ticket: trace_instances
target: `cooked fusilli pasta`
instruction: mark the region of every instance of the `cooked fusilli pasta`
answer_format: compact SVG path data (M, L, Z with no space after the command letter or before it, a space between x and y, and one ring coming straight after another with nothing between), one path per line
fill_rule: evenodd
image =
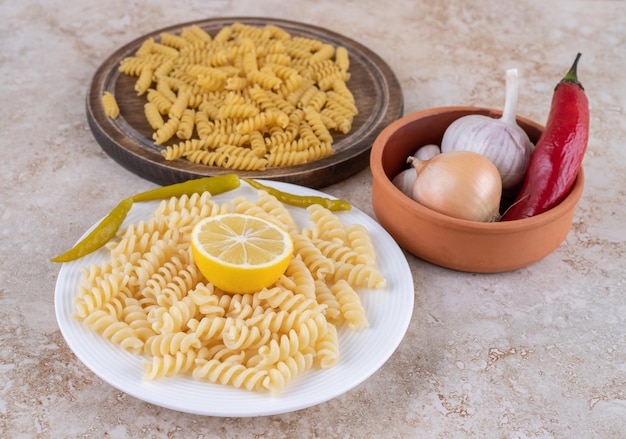
M367 315L358 295L358 288L378 288L384 285L384 277L376 269L374 248L364 227L343 224L339 215L318 207L309 208L310 230L301 228L287 207L267 191L258 190L255 198L240 196L219 204L208 193L188 195L161 201L150 218L128 225L106 248L110 257L100 264L82 268L83 277L76 294L74 317L95 332L126 350L141 355L145 379L152 380L174 375L186 375L198 380L277 395L298 376L313 368L327 369L339 362L338 330L359 330L368 325ZM220 290L207 281L194 263L189 244L191 229L202 217L218 215L227 212L239 212L268 219L288 231L294 243L294 253L284 274L271 286L251 294L230 294Z

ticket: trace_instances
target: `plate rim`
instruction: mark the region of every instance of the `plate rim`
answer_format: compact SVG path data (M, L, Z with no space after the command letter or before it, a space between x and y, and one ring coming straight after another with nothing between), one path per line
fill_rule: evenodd
M274 24L301 33L316 33L335 44L346 44L351 56L356 56L369 67L367 71L381 90L381 99L378 103L382 108L366 117L374 117L375 126L358 138L358 142L330 156L303 165L275 168L264 171L237 171L250 178L266 178L316 188L336 183L369 166L369 155L375 137L388 125L403 115L404 99L400 83L392 69L376 52L359 42L338 32L313 24L278 18L251 16L236 16L231 17L216 17L189 21L171 25L145 33L121 46L112 53L99 65L91 79L85 102L86 115L89 127L95 139L104 152L125 168L139 176L159 184L169 184L192 178L217 175L232 172L232 170L189 163L163 160L156 148L146 147L149 140L142 136L138 139L123 130L122 125L132 126L120 118L112 120L105 115L100 101L103 91L110 91L112 78L119 76L117 69L106 69L113 63L132 53L147 38L158 36L162 32L171 32L190 25L209 26L227 25L236 22L258 25ZM354 164L354 169L347 173L338 172L342 165ZM125 139L131 139L133 143L128 149L120 143ZM322 182L315 181L322 173L326 177ZM345 140L357 132L346 135Z
M405 254L384 228L370 216L353 206L351 210L356 217L366 221L368 226L374 228L376 241L385 242L400 259L395 261L401 265L397 271L400 286L410 286L409 291L397 291L406 302L402 302L404 312L403 316L393 316L398 328L390 343L386 347L384 355L379 357L377 362L372 364L360 378L351 382L349 386L329 390L322 396L317 396L309 400L303 399L288 406L281 404L281 394L275 397L259 392L252 392L228 386L193 380L193 378L176 376L152 381L143 381L141 365L142 357L126 351L85 327L71 317L71 309L65 309L63 300L73 300L77 292L67 291L63 282L69 271L76 275L82 265L80 260L62 264L55 287L54 302L56 320L66 344L83 365L107 384L139 400L176 411L204 416L227 417L251 417L275 415L293 412L324 403L350 391L368 379L382 367L395 352L406 335L413 314L414 300L414 286L412 274ZM227 411L214 408L209 409L184 407L162 397L159 391L153 392L163 386L167 388L168 382L162 380L170 380L175 383L179 380L187 380L196 385L206 386L206 389L214 389L219 393L224 392L233 393L259 403L256 410ZM92 363L84 347L78 345L77 336L95 340L106 347L107 351L114 352L119 356L128 358L140 372L136 379L144 393L134 388L130 390L120 384L107 373L102 373L101 366ZM317 190L288 183L264 180L264 183L282 190L287 190L305 195L315 195L336 198ZM307 371L303 378L316 382L317 377L333 369ZM142 206L151 213L159 202L151 201ZM241 194L236 190L215 197L227 198ZM80 334L74 334L70 329L72 325L79 328ZM389 291L370 291L371 294L385 294ZM95 254L106 255L106 249L101 249ZM346 367L341 361L332 368ZM299 384L295 382L287 387L286 391ZM254 190L243 182L241 187ZM96 226L96 222L83 236ZM143 213L141 219L149 214ZM122 227L128 225L126 220Z

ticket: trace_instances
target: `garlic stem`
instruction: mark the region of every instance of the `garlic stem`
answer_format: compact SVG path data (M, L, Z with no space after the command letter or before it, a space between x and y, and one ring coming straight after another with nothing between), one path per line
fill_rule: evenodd
M518 97L518 73L517 69L507 69L505 77L505 85L506 89L505 96L505 102L501 119L502 121L512 125L516 124L516 120Z

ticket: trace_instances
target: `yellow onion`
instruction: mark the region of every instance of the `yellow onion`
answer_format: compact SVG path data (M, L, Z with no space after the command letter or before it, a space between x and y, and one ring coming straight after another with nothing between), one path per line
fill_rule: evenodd
M406 160L415 168L417 175L413 187L412 196L414 200L431 209L455 218L481 222L497 221L500 217L499 212L500 201L502 193L502 182L500 174L495 165L487 158L481 154L469 151L451 151L439 154L428 160L419 160L414 157L410 157Z

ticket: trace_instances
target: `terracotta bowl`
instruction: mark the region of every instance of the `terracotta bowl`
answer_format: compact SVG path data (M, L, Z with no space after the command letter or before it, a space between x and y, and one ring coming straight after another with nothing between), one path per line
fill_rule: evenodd
M370 158L370 164L373 177L372 196L373 208L379 222L403 248L418 257L441 266L461 271L487 273L504 272L527 266L543 258L555 249L564 241L571 227L575 207L581 196L584 184L584 173L581 169L570 193L558 206L542 214L526 219L502 222L483 223L453 218L424 207L404 194L392 184L392 179L406 167L406 158L421 146L432 143L440 145L444 130L455 120L467 114L481 114L498 117L502 114L495 110L472 107L442 107L412 113L392 123L381 132L374 142ZM542 132L543 126L519 116L517 122L535 144Z

